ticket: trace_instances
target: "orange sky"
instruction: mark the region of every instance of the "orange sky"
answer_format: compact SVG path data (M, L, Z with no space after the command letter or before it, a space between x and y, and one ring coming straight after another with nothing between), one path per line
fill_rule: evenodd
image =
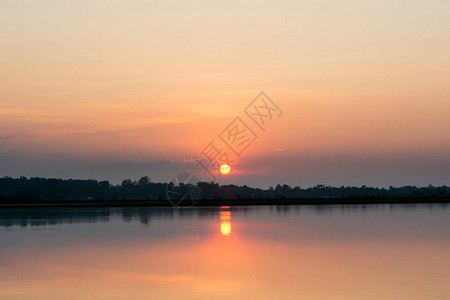
M244 177L228 177L224 182L252 182L264 186L279 182L315 184L354 184L383 185L393 163L400 174L389 179L395 184L442 184L450 180L450 173L442 171L439 166L449 166L450 134L449 110L450 40L449 2L445 1L311 1L282 2L278 1L188 1L46 1L0 1L0 165L0 176L94 177L115 180L146 175L163 181L174 172L190 169L184 162L193 160L208 143L263 90L283 109L284 113L241 157L234 169ZM313 168L318 175L311 176L297 167L321 159L328 160L339 157L356 161L336 165L335 170L318 163ZM148 165L165 161L176 162L173 169ZM120 169L125 164L141 165L130 169ZM335 180L328 179L330 173L335 174ZM397 157L408 161L399 164ZM93 162L100 164L89 170Z

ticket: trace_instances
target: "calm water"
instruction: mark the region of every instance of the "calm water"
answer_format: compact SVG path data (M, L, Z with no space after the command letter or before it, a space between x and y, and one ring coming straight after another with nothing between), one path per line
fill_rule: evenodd
M0 210L0 299L264 299L450 299L450 205L373 205L369 206L312 206L234 207L186 209L134 208Z

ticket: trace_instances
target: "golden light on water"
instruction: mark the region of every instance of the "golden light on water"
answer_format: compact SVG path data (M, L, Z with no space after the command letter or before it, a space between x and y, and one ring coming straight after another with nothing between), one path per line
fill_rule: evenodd
M231 211L226 210L229 209L229 206L223 206L222 208L221 206L220 216L221 222L220 226L221 234L224 236L230 236L231 232L231 221L230 223L231 217Z
M225 236L230 236L231 232L231 223L228 221L222 221L221 224L221 234Z

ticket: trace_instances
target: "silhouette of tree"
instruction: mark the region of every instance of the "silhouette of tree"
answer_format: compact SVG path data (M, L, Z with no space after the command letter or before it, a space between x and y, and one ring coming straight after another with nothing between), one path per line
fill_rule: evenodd
M0 202L60 201L73 200L109 200L120 199L124 200L157 199L164 199L166 194L166 188L173 189L173 183L159 183L151 182L150 177L146 176L141 177L137 182L130 179L124 179L120 185L114 185L107 181L46 178L27 178L22 176L18 178L4 177L0 179ZM377 198L450 198L450 188L446 185L437 187L430 185L423 187L410 186L396 187L391 186L387 189L370 187L364 185L360 187L353 187L347 186L333 187L320 184L310 188L292 187L286 184L279 184L274 188L265 189L253 188L246 185L241 186L233 185L220 185L214 182L200 182L196 185L202 190L202 199L240 199L265 198Z

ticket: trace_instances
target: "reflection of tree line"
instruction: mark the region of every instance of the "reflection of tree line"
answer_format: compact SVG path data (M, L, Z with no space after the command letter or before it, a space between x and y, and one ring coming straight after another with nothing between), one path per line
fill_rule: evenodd
M69 209L65 208L55 209L44 208L28 209L6 209L0 210L0 227L10 227L14 226L27 227L49 226L67 224L94 223L108 222L118 219L126 223L139 223L145 225L150 224L151 220L189 219L196 218L202 220L219 220L224 210L220 207L208 207L182 208L160 207L125 207L121 208L77 208ZM267 209L270 214L278 215L282 217L291 214L299 214L311 212L318 214L324 214L335 213L339 211L347 213L356 212L364 213L380 210L417 210L415 209L443 210L450 209L450 204L391 204L369 205L275 205L267 207L261 206L233 206L225 208L229 213L234 216L244 215Z
M87 180L32 178L21 177L16 179L8 177L0 178L0 202L38 202L66 200L165 200L167 187L165 183L157 183L151 182L149 177L145 176L136 181L127 179L118 185L112 185L107 181ZM359 187L335 187L320 185L309 188L292 187L285 184L267 189L253 188L246 186L226 185L210 182L200 182L196 184L202 189L202 199L253 199L300 198L421 198L450 198L450 187L446 186L435 187L430 185L426 187L406 186L400 187L376 188L363 186Z
M58 209L54 210L48 209L5 209L0 211L0 226L6 227L15 226L25 227L30 226L42 226L66 224L87 223L110 222L110 213L108 209Z
M358 212L359 213L365 213L377 211L385 211L387 210L392 212L397 210L402 211L409 210L413 211L419 209L436 210L440 211L450 209L450 204L446 203L397 203L393 204L373 204L369 205L365 204L354 204L348 205L344 204L330 205L278 205L270 206L270 211L278 215L288 215L293 213L298 214L309 212L313 212L316 214L326 214L339 212L346 213Z
M115 219L120 219L124 222L129 223L139 223L147 225L152 220L177 219L189 219L195 217L201 219L214 219L218 217L221 210L217 207L205 207L192 209L183 209L167 207L125 207L123 208L77 208L69 209L65 208L59 209L40 208L32 209L6 209L0 210L0 226L5 227L18 226L22 227L33 226L42 226L68 224L109 222ZM236 211L248 211L250 208L232 208ZM254 210L259 208L252 208Z

